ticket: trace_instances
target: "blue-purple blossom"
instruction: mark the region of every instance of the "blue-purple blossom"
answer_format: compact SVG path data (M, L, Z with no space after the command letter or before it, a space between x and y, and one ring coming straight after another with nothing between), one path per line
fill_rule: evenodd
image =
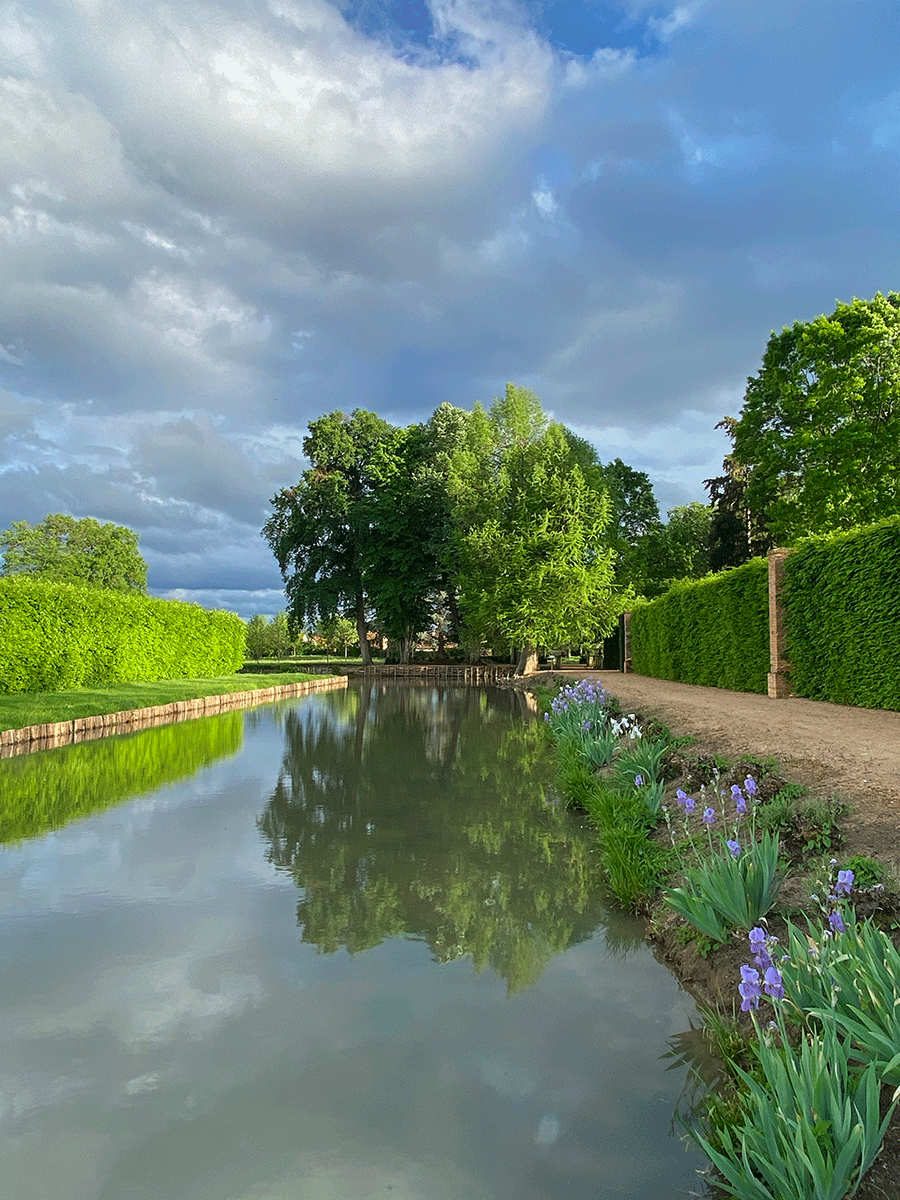
M785 994L783 984L782 976L774 965L767 968L764 975L764 989L769 997L773 999L783 999Z
M686 814L690 814L694 812L695 806L695 801L691 796L687 796L684 801L684 806Z
M757 793L757 786L755 780L750 775L744 779L744 787L747 793L751 796L755 796Z
M707 807L704 811L702 819L707 826L713 825L715 821L715 810L711 807Z
M769 936L763 928L757 926L750 930L749 939L754 961L761 970L766 970L773 965L769 951L776 944L778 939Z
M759 971L746 965L741 965L741 972L742 980L738 989L742 999L741 1009L746 1012L752 1008L757 1010L761 996Z
M748 938L750 943L751 949L755 952L766 943L767 931L761 927L757 926L749 930Z
M742 792L738 788L735 798L736 811L738 815L742 815L746 813L747 807L747 802Z
M741 855L742 849L739 843L735 840L729 839L726 844L732 857L737 858Z
M676 791L676 800L680 803L684 803L688 798L686 794L683 789L679 788Z
M731 787L732 798L736 800L742 795L741 789L739 785L733 784Z
M643 787L643 777L640 773L635 776L635 787Z
M846 928L840 913L839 911L835 910L830 913L828 918L829 924L834 932L842 933L846 933Z
M854 872L851 870L843 870L838 872L837 881L835 888L835 893L839 896L849 896L854 879Z

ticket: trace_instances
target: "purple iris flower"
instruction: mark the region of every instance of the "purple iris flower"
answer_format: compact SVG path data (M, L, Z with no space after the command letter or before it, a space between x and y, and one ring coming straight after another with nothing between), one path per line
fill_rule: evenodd
M739 843L735 840L729 839L726 844L732 857L737 858L741 855L742 849Z
M784 990L782 977L779 971L773 965L766 969L764 977L764 988L768 996L773 999L783 999L785 994Z
M849 896L854 879L854 872L851 870L843 870L838 872L837 881L834 892L838 895Z
M676 790L676 799L679 803L683 804L688 798L686 793L680 788Z
M746 1012L752 1008L757 1010L761 996L759 974L757 970L746 965L741 965L741 972L742 980L738 989L742 999L741 1009Z
M749 775L744 782L744 787L747 793L751 796L755 796L757 793L757 786L755 780Z
M769 952L769 944L777 942L775 938L770 939L765 930L760 927L755 927L749 931L749 939L754 961L762 970L766 970L773 965Z
M832 930L839 933L846 933L846 928L839 911L835 910L829 914L829 924Z
M641 774L637 774L635 777L635 787L639 788L643 786L643 778Z
M695 800L689 796L684 799L684 806L686 814L690 814L694 812L695 806Z
M742 794L740 786L734 783L731 787L731 792L733 800L737 800Z
M713 825L715 821L715 810L711 807L707 807L704 811L702 819L707 826Z

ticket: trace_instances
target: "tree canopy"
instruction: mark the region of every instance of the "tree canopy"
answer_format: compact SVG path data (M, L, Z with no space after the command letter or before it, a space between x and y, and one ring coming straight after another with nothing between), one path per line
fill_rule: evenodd
M91 517L79 519L65 514L50 514L33 527L26 521L19 521L0 534L0 549L4 557L2 574L29 574L48 581L81 584L121 591L144 593L146 589L147 566L138 549L139 536L129 528L111 523L102 524Z
M735 513L747 533L752 550L763 529L767 539L788 544L806 534L848 528L900 512L900 293L839 304L833 314L793 325L771 335L758 373L749 380L740 417L722 422L734 442L722 479L708 481L719 509Z
M367 658L366 634L370 621L408 652L415 636L431 627L439 613L442 635L448 626L475 648L486 642L509 649L596 641L607 630L619 608L614 585L613 551L603 536L609 517L606 476L591 445L547 417L534 393L511 384L488 412L478 403L471 412L442 404L427 423L397 429L370 412L332 413L312 423L303 448L312 464L295 487L282 490L273 500L274 512L262 530L281 566L293 620L302 623L352 614Z

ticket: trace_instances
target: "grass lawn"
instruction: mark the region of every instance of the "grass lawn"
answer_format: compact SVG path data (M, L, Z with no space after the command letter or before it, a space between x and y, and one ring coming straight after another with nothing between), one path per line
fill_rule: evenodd
M179 680L134 683L105 688L90 688L50 693L22 693L0 696L0 730L36 725L159 705L175 702L311 680L323 676L307 674L295 670L288 673L238 674L209 679Z

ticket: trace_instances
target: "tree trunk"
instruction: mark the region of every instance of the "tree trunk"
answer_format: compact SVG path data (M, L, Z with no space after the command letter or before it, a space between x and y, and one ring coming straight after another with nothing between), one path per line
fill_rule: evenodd
M356 621L362 661L362 666L371 666L372 660L368 642L368 628L365 613L365 602L361 595L357 598L356 611Z
M538 663L538 656L537 647L526 641L520 652L515 672L516 676L523 676L532 674L537 671Z

